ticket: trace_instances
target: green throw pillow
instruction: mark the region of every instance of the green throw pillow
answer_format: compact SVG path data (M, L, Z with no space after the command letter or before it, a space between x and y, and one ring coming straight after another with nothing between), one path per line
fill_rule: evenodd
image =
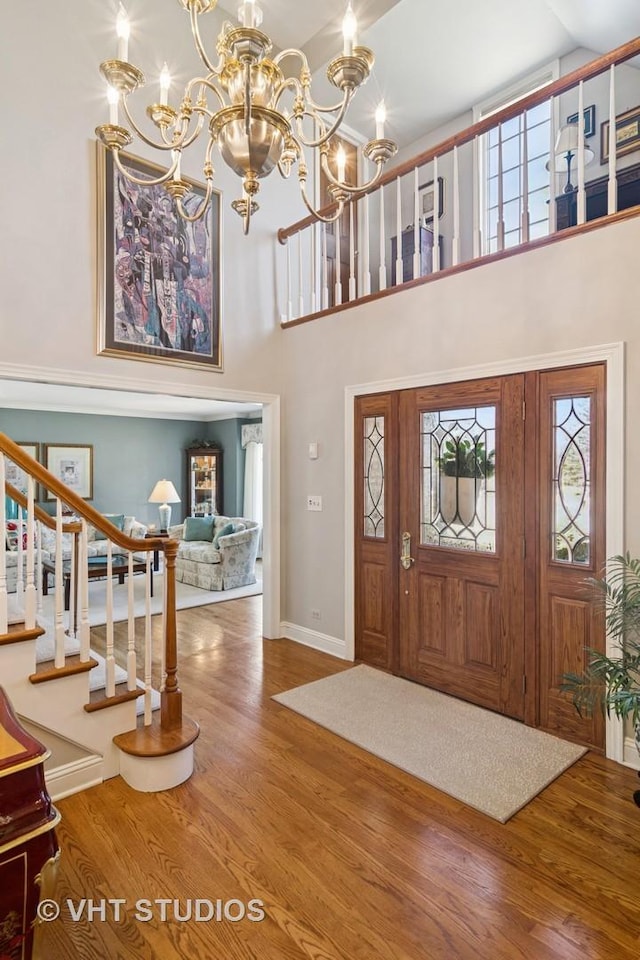
M104 515L105 519L109 520L118 530L122 531L124 526L124 515ZM95 533L94 540L107 540L107 535L97 528L95 528Z
M213 536L215 517L186 517L184 525L184 534L183 539L186 541L212 541Z
M215 537L213 542L216 549L219 549L219 539L235 532L235 528L233 523L228 523L222 527L218 534Z

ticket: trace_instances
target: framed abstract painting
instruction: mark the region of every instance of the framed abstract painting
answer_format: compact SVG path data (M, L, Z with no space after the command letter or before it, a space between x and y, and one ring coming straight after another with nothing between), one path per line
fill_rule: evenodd
M124 177L108 151L97 143L98 189L98 353L102 355L222 370L221 315L221 208L219 192L213 191L208 209L202 218L190 223L179 215L172 199L162 185L138 185ZM121 164L137 178L156 179L163 169L137 157L122 153ZM183 176L193 188L183 202L189 215L198 209L205 195L204 185Z

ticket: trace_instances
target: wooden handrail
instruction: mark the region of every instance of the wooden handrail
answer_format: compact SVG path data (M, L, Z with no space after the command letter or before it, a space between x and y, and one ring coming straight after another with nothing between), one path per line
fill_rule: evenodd
M128 551L146 552L165 549L167 538L133 538L126 535L107 519L101 513L71 490L29 455L5 434L0 432L0 448L10 459L92 524L120 547ZM55 529L55 520L36 506L38 518L48 526ZM22 501L22 505L26 506L26 498L12 487L15 492ZM64 527L65 532L72 527L70 523L68 528ZM12 499L16 499L11 492ZM7 483L7 488L12 486Z
M580 83L598 76L613 65L622 63L640 53L640 35L604 55L577 69L508 106L492 114L405 162L389 170L370 188L353 195L352 200L357 200L366 195L372 193L421 166L476 138L502 123L513 118L534 107L566 92ZM282 245L292 236L316 222L316 218L310 215L278 231L278 240ZM333 203L319 211L324 216L335 210L337 205Z

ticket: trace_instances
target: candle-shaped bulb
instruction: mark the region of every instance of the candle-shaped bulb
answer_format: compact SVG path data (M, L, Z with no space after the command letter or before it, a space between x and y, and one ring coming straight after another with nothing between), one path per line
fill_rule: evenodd
M121 2L119 9L116 22L116 31L118 39L118 52L117 59L126 62L128 59L128 44L130 32L130 25L127 13Z
M107 97L109 105L109 122L113 125L118 125L118 113L119 93L113 86L109 85L107 87Z
M160 75L160 104L166 106L168 103L168 93L171 82L171 77L166 61L163 65Z
M356 43L357 21L350 2L349 2L342 26L344 43L343 52L345 56L349 56L353 55L353 50Z
M173 175L173 180L178 182L181 178L181 150L172 150L171 153L172 159L175 164L175 167Z
M375 112L376 130L376 139L384 139L384 125L386 117L386 109L383 99L378 105Z
M246 28L258 28L262 22L262 10L254 0L246 0L238 7L238 19L242 26Z
M343 184L345 180L346 158L345 151L341 143L337 150L336 156L337 172L337 179Z

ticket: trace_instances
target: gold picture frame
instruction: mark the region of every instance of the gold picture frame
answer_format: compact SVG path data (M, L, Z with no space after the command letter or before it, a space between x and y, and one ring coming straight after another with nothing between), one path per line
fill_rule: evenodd
M640 149L640 106L616 116L615 124L616 134L616 157L620 157ZM606 120L601 125L601 164L607 163L609 159L609 135L610 121Z
M139 185L127 179L114 162L111 153L97 141L98 203L98 319L97 353L103 355L222 371L221 298L221 193L213 189L208 209L202 218L189 222L178 215L173 200L162 185ZM162 173L164 168L129 154L120 153L121 164L135 176L151 180ZM182 202L191 215L199 208L206 194L205 185L183 176L192 189Z

